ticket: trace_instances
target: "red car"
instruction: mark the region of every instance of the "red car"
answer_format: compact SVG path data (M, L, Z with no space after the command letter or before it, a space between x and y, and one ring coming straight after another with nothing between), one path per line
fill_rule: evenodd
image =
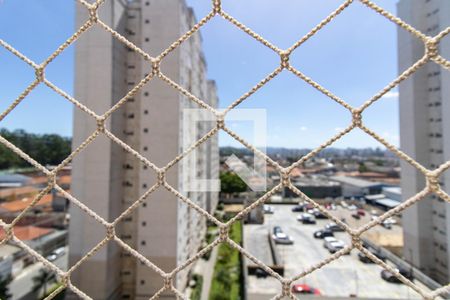
M357 212L358 215L361 216L365 216L366 214L364 209L358 209Z
M321 295L320 291L316 288L314 288L306 284L296 284L292 286L292 293L302 294L306 294Z

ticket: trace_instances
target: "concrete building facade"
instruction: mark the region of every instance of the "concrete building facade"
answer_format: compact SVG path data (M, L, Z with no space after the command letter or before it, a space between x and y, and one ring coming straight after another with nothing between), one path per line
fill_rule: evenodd
M166 272L171 271L197 252L201 244L206 228L206 220L171 193L161 187L149 195L140 207L121 221L116 231L122 240ZM154 78L107 120L106 127L115 135L158 166L163 167L183 151L183 109L200 107L158 78ZM112 221L157 182L156 174L133 156L104 136L100 136L74 159L72 191L74 196L108 221ZM80 37L76 45L75 97L99 114L103 113L111 107L151 71L151 64L101 28L95 26ZM128 1L105 1L99 12L100 18L123 36L152 56L156 56L163 51L196 23L192 9L186 6L184 0L144 0ZM110 241L71 276L73 284L94 299L148 299L163 286L163 278ZM218 105L215 83L206 79L206 67L200 35L196 34L186 41L181 46L164 58L160 68L164 74L212 106ZM218 144L216 136L197 149L195 157L189 156L184 159L193 160L196 167L195 174L183 167L183 163L178 162L166 173L166 180L174 188L208 211L213 211L218 200L218 192L190 192L183 189L183 176L210 179L218 178ZM71 266L106 236L106 231L84 212L72 205L70 227L70 260ZM75 110L73 143L74 147L82 143L96 128L95 120L80 110ZM178 273L175 286L183 291L187 282L189 268ZM77 10L77 26L81 25L87 17L86 9L80 6ZM206 124L199 122L193 125L199 133L205 133L208 129Z
M441 164L450 159L450 73L437 64L431 62L422 67L408 79L400 84L400 142L402 150L429 169L435 169ZM435 195L432 195L409 208L403 214L404 244L404 257L429 276L443 284L447 284L449 280L450 268L450 205ZM429 36L433 36L450 25L450 2L445 0L419 0L415 1L401 0L398 4L399 17ZM399 27L398 32L399 73L403 71L423 56L424 52L423 42ZM424 175L402 160L401 184L403 200L409 199L425 187ZM440 41L439 52L448 59L450 52L450 38ZM450 176L445 174L440 179L441 188L449 193L450 181Z

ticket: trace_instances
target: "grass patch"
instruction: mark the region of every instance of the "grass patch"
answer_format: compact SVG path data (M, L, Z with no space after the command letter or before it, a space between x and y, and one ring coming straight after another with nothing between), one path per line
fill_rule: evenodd
M203 283L203 278L202 276L198 274L194 274L192 277L192 279L196 281L195 286L192 291L190 299L193 300L200 300L201 296L202 289Z
M240 252L227 244L220 244L218 251L218 255L214 270L209 299L214 300L237 300L241 299L241 282L242 278L241 269L241 259ZM240 221L232 224L230 231L230 238L238 244L242 244L242 225Z

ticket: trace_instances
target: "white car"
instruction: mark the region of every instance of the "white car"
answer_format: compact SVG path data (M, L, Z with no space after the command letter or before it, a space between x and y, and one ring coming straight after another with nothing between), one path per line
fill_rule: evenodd
M347 207L349 208L348 209L351 211L357 210L358 207L355 205L351 205Z
M340 250L341 250L345 247L345 243L339 240L338 241L332 242L327 245L327 248L331 254L333 254Z
M282 231L281 227L277 226L276 225L273 229L273 232L272 237L276 244L293 244L293 242L294 242L292 238Z
M394 218L390 217L392 218L388 218L383 221L384 224L388 224L393 225L397 223L397 222Z
M316 219L314 215L310 213L302 213L301 215L297 216L297 221L302 222L304 224L316 224Z
M323 246L326 248L327 248L327 244L333 242L337 241L338 240L334 237L330 236L329 237L325 237L324 240Z
M274 209L273 206L268 205L264 204L266 205L263 205L263 210L265 214L272 214L274 213Z

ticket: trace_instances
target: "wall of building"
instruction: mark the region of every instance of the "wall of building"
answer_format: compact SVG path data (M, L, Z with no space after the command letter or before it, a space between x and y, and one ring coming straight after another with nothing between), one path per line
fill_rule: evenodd
M173 194L161 187L148 196L142 205L118 224L116 231L120 238L166 272L170 272L195 254L198 250L206 230L206 219L190 208ZM159 167L163 167L183 151L183 108L200 108L159 78L154 78L112 115L107 125L119 138ZM100 138L73 162L73 191L81 201L108 220L113 220L157 182L156 173L106 138ZM99 113L103 113L121 98L151 71L151 64L141 56L115 40L109 33L99 29L86 33L85 40L76 49L76 97ZM121 0L106 2L102 7L100 17L129 40L151 55L156 56L168 47L197 22L192 11L183 0L154 0L126 2L127 7L120 6ZM75 274L73 283L95 299L115 299L120 296L126 299L148 299L163 286L163 278L129 254L116 247L114 243L109 243L102 250L83 265L82 272L96 275L94 280ZM218 101L215 86L206 80L206 66L201 47L201 36L196 34L162 60L161 69L164 74L200 98L216 107ZM84 213L74 208L71 212L71 262L76 262L106 235L105 231ZM197 167L197 172L191 178L205 179L218 176L218 148L217 137L197 148L196 155L184 158ZM180 161L167 172L166 179L169 184L204 209L214 210L218 197L217 193L191 192L184 189L181 176L188 174ZM74 145L81 143L97 126L83 113L75 112ZM175 284L181 290L185 289L188 279L189 267L178 273ZM200 122L194 124L199 135L203 135L210 129ZM85 11L79 10L76 15L80 21L85 17ZM164 296L173 297L168 291Z
M450 108L447 103L450 94L444 92L450 80L446 71L436 64L428 63L408 79L400 84L400 142L402 150L427 168L434 169L445 161L449 159L450 137L446 125L449 121ZM447 233L450 228L448 217L449 205L434 195L432 195L407 209L403 214L404 242L405 240L404 256L424 272L442 283L447 283L449 271L448 238ZM403 0L398 3L399 16L404 20L428 35L435 35L448 26L450 19L450 6L448 1L438 0L409 1ZM423 56L424 51L422 42L400 28L398 32L399 50L399 72L403 71ZM407 163L402 161L401 183L403 200L407 200L424 188L425 184L424 176ZM449 53L448 42L443 40L440 48L441 54ZM444 190L449 188L444 175L442 181Z

